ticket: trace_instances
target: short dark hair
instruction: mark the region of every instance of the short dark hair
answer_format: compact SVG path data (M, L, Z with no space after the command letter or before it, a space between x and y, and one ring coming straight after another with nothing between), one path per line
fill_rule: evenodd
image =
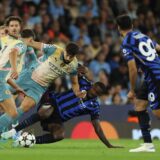
M119 29L126 30L133 28L132 27L132 22L131 18L127 15L121 15L117 17L116 19L117 25L121 28Z
M74 56L78 54L79 52L79 47L76 43L72 42L71 41L68 45L67 43L66 50L67 54Z
M13 21L18 21L21 26L22 24L22 19L20 17L16 16L10 16L5 20L4 24L7 26L9 26L10 22Z
M22 38L26 38L33 37L34 40L35 38L35 32L34 34L33 30L29 29L25 29L21 32L21 36Z
M106 94L107 88L104 84L105 83L100 82L96 82L94 85L99 87L100 88L99 93L101 95Z

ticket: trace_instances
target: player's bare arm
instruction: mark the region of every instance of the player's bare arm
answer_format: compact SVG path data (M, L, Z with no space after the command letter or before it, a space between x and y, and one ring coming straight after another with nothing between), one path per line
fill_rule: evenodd
M80 98L84 98L86 95L86 91L80 91L80 89L78 81L78 76L76 75L72 76L71 77L72 88L75 95Z
M160 45L158 44L156 44L156 51L160 52Z
M20 93L21 94L26 95L26 94L23 89L18 86L10 77L7 81L8 84L13 87L16 91L16 93Z
M43 44L44 43L35 41L32 39L25 39L23 40L26 44L26 45L34 48L38 50L41 50L43 45Z
M135 60L131 60L129 61L128 62L129 73L130 85L130 90L128 94L128 98L133 99L135 96L135 90L134 92L136 83L137 75L137 69L136 65Z
M17 64L17 60L18 50L16 49L12 49L9 55L9 59L11 66L11 73L10 77L14 79L17 79L18 77Z
M97 135L102 142L109 148L124 148L121 146L114 146L111 144L110 143L105 136L103 132L102 128L100 124L100 120L96 119L94 120L92 120L92 124L94 128Z
M79 65L77 69L78 74L81 74L86 76L88 72L88 68L82 65Z

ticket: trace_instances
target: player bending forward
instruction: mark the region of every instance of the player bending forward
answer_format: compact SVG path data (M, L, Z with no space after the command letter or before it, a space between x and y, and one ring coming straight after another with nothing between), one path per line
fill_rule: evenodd
M66 48L64 49L57 46L34 41L32 36L28 38L23 38L21 39L27 43L27 45L39 50L42 50L44 54L43 59L41 63L35 62L35 64L31 65L27 70L23 70L16 81L15 82L25 91L26 95L19 108L18 109L18 115L17 115L13 118L11 117L7 114L3 114L0 118L0 125L1 125L7 129L10 125L16 121L20 120L19 119L23 114L23 113L28 111L37 104L41 98L41 97L46 91L51 84L56 78L61 77L66 75L70 75L71 82L73 90L76 96L81 98L86 96L86 91L80 91L78 82L77 71L77 67L78 65L76 56L79 52L79 48L76 44L71 42L72 43L67 44Z
M118 146L112 146L106 138L101 127L99 118L100 110L100 106L97 100L97 96L101 96L104 92L105 88L104 84L100 82L97 82L94 84L87 80L85 76L80 76L79 79L79 83L81 90L86 90L88 95L84 98L79 98L74 94L73 90L71 90L58 94L56 94L52 91L47 91L43 96L39 104L38 111L38 112L32 115L21 123L18 126L11 130L2 134L2 137L6 139L16 135L16 131L17 132L39 121L40 121L42 127L44 131L48 131L49 133L39 136L36 137L36 144L38 144L53 143L61 140L64 139L64 128L63 123L69 120L82 115L90 115L93 127L94 127L96 133L101 141L109 148L122 148Z

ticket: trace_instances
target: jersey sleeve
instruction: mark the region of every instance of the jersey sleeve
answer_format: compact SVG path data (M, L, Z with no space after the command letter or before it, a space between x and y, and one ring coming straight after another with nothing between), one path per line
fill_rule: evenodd
M72 76L74 76L78 74L77 70L78 68L78 62L75 66L75 68L74 66L70 74Z
M13 47L18 50L19 54L25 54L27 50L27 46L23 43L18 43Z
M77 74L77 70L76 69L72 69L74 70L69 74L72 76L78 75Z
M99 119L100 117L100 106L98 102L97 101L92 104L93 105L92 109L93 108L90 112L91 120Z
M157 44L158 44L155 40L152 41L154 46L155 48Z
M128 45L124 45L120 48L122 49L122 53L124 58L127 62L134 59L133 51L132 51L131 47L127 46Z
M55 54L54 53L57 48L55 45L49 44L43 44L42 47L42 49L41 49L43 53L48 55L49 57L51 54Z
M28 54L31 61L36 61L37 59L37 57L33 48L32 47L28 47L27 50L27 54Z

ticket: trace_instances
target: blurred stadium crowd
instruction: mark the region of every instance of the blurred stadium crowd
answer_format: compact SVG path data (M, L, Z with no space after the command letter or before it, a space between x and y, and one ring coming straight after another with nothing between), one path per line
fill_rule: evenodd
M77 42L81 48L81 52L78 57L80 62L88 67L91 79L97 81L101 81L107 85L109 89L109 93L108 93L100 99L101 104L126 104L127 103L128 80L128 70L126 65L121 56L120 49L121 40L118 34L115 22L115 18L120 14L126 13L130 15L133 20L135 29L141 31L157 41L160 39L160 0L86 0L0 0L0 25L3 25L5 18L10 15L20 16L23 20L25 28L32 28L36 34L36 40L46 43L54 43L61 46L65 46L66 43L71 40ZM55 81L54 87L57 92L61 92L67 89L70 85L67 76L65 80L60 78ZM141 73L140 73L137 85L142 81L143 77ZM41 51L37 52L37 56L41 56Z

